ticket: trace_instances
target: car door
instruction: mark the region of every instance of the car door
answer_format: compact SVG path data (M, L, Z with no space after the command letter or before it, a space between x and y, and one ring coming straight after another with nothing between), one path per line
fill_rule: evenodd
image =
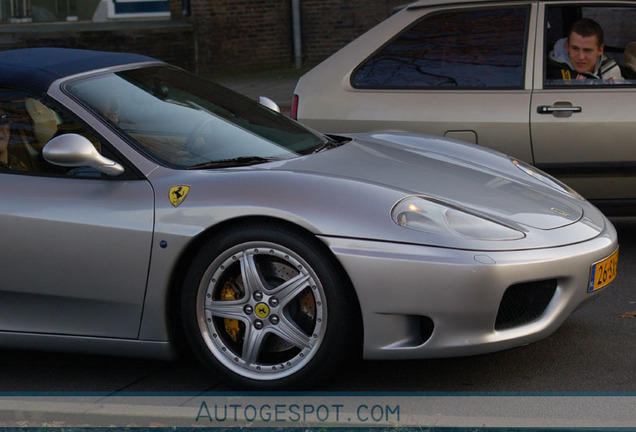
M558 177L586 197L601 205L606 205L615 200L636 199L636 190L634 182L636 171L636 81L618 79L608 80L547 80L545 74L547 58L556 40L565 36L570 25L579 18L592 18L602 26L605 34L605 53L621 65L625 44L636 39L636 3L630 2L606 4L591 2L572 4L546 4L541 7L539 17L544 29L538 34L535 79L531 110L531 131L535 165Z
M12 162L0 170L0 186L4 203L0 208L0 331L123 338L134 338L138 335L149 264L153 222L153 192L149 183L133 174L129 167L123 175L111 178L90 169L71 170L49 165L40 156L41 146L54 135L71 131L87 136L105 156L118 160L114 154L79 123L58 109L53 109L38 99L20 92L0 89L0 102L9 113L4 120L10 123L9 157Z

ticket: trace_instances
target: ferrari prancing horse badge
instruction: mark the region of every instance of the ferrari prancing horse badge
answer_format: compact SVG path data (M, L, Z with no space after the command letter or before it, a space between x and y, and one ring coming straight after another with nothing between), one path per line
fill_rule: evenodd
M170 188L169 197L171 204L175 207L179 206L183 201L186 197L190 189L190 186L182 185L178 185Z

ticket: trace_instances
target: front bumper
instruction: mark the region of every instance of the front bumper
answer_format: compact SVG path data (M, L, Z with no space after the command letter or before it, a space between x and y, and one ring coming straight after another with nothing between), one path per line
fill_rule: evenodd
M526 344L545 338L556 330L574 310L607 288L594 293L586 292L592 264L611 255L618 246L615 228L608 221L605 231L598 237L581 243L554 248L497 252L485 252L327 237L322 238L343 266L354 286L361 307L364 330L364 357L368 359L407 359L463 356L492 352ZM515 285L556 279L556 289L544 308L530 321L496 330L495 325L503 296L508 288Z

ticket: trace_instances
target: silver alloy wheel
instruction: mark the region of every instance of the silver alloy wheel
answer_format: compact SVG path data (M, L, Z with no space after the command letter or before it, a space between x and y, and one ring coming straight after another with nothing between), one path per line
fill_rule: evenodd
M323 342L326 327L327 313L324 290L314 270L297 254L281 245L265 242L249 242L232 247L213 261L207 269L198 288L196 311L199 329L207 347L219 362L232 372L247 378L262 380L273 380L283 378L301 370L314 356Z

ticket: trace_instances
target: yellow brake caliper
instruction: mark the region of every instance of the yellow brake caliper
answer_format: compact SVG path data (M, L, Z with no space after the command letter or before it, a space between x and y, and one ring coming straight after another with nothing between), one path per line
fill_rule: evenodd
M239 320L226 318L224 320L225 329L227 333L234 342L238 342L241 331L241 328ZM226 301L237 300L237 293L232 283L233 279L228 281L226 281L221 292L221 300Z

